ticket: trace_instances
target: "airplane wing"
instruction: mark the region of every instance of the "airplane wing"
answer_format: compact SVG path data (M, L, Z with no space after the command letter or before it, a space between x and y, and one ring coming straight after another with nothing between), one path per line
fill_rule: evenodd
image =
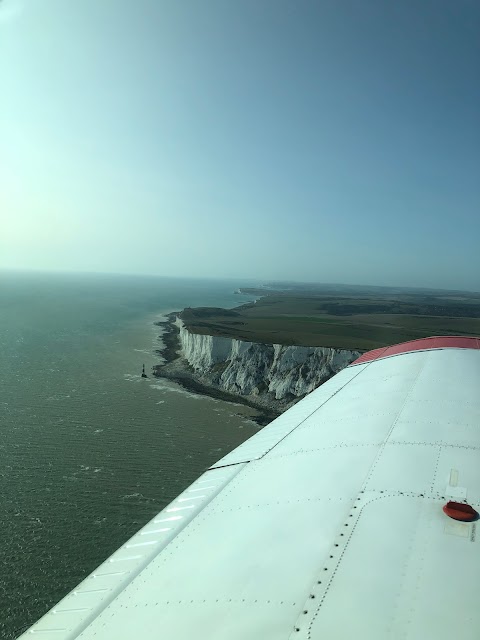
M180 640L305 640L366 638L371 639L478 639L480 632L480 523L475 522L480 504L480 338L428 338L370 352L329 380L209 469L21 637L49 640L121 640L165 638Z

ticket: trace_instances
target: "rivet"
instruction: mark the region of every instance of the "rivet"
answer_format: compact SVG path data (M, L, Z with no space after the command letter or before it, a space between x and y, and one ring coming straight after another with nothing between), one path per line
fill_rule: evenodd
M308 610L304 610L303 613L303 614L307 614L308 612Z

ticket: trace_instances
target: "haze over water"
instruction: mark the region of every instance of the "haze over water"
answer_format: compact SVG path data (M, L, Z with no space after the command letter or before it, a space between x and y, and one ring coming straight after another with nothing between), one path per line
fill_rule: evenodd
M11 639L38 618L179 493L207 467L258 429L249 418L257 413L252 409L190 394L174 384L150 377L143 381L140 376L143 362L147 371L160 359L155 353L160 329L152 324L162 312L198 305L233 306L246 300L243 296L233 295L235 288L248 282L187 280L120 276L0 273L0 472L2 487L0 494L1 534L0 557L0 638Z

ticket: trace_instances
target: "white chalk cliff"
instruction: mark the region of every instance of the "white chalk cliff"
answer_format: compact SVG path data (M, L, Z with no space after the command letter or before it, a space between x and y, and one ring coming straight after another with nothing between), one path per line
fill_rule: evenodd
M223 337L190 333L178 317L176 323L179 329L180 354L194 370L197 377L206 384L213 385L224 391L265 401L280 400L283 407L291 404L320 385L359 356L360 352L324 347L287 346L276 344L260 344Z

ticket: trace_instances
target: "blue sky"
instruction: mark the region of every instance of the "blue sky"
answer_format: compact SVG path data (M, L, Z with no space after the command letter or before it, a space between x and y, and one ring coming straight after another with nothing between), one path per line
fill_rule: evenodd
M3 178L0 193L0 267L293 280L480 289L480 82L480 4L475 0L200 0L136 0L3 0L0 4L0 160Z

